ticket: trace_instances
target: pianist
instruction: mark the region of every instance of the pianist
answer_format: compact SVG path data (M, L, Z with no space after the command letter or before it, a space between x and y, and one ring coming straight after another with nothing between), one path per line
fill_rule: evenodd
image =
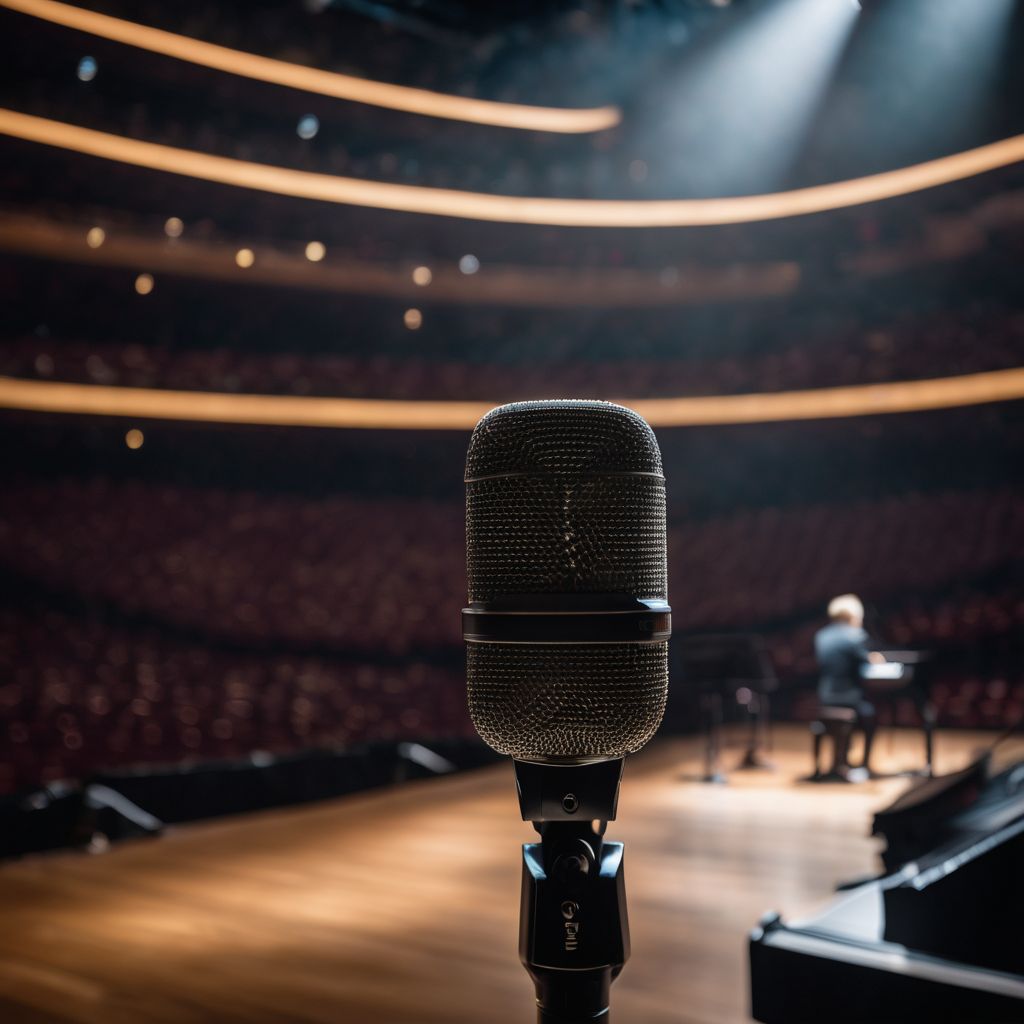
M886 662L882 654L868 650L868 636L863 628L864 608L858 597L852 594L844 594L834 598L828 605L829 624L817 632L814 639L815 651L820 673L818 696L822 706L850 708L856 712L859 724L864 733L864 753L861 767L868 771L877 718L874 704L866 698L862 682L866 666Z

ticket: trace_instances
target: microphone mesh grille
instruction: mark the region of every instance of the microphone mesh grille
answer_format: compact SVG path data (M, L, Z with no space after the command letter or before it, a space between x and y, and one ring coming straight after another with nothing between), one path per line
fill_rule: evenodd
M607 402L575 400L555 400L514 403L496 408L483 417L474 430L467 457L466 478L528 473L564 473L573 477L589 473L636 472L663 473L660 452L653 431L643 418L631 410Z
M666 598L665 495L659 447L649 425L633 411L605 402L565 401L512 403L486 415L474 431L467 459L467 564L470 601L488 601L501 594L544 593L625 593L640 598Z
M554 477L502 477L467 484L467 564L470 601L488 601L501 594L544 593L624 593L640 598L664 598L666 592L665 499L664 483L657 478L620 476L580 478Z
M667 598L664 482L659 448L649 425L633 411L604 402L566 401L516 403L495 409L481 420L473 434L467 459L467 561L469 602L487 602L506 595L590 593L627 594L640 599ZM496 750L524 759L612 757L638 750L656 731L664 710L667 688L667 643L587 645L469 643L467 649L469 707L478 732Z
M525 760L615 757L638 751L656 731L663 716L667 694L667 643L645 644L566 645L470 643L467 648L470 714L481 737L497 751Z

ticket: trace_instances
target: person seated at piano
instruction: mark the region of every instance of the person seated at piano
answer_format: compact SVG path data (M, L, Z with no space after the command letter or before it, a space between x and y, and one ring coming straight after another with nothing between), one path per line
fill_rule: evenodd
M867 666L887 661L880 653L868 649L868 633L863 629L864 607L859 598L851 593L832 598L827 609L830 623L817 632L813 641L820 674L817 694L823 706L850 708L856 712L858 723L864 732L864 750L862 763L859 767L868 772L871 749L876 729L877 716L874 704L866 698L863 681Z

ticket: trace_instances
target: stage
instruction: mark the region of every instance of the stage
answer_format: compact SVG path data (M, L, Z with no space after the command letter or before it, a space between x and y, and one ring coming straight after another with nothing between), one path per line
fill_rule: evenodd
M520 846L535 834L518 816L511 765L500 766L315 805L176 828L158 840L126 843L100 856L60 853L0 865L0 1018L3 1022L117 1024L317 1022L321 1024L524 1024L534 1019L531 985L517 958ZM613 1015L617 1024L735 1024L747 1018L746 934L764 911L777 909L793 920L828 899L837 880L875 872L877 842L867 837L870 815L909 785L903 778L851 786L813 786L795 781L810 769L810 738L805 727L776 729L773 772L733 772L727 786L709 786L682 780L700 767L697 740L658 740L627 763L618 821L609 826L609 838L624 840L633 955L613 989ZM919 765L923 748L918 732L882 731L876 744L877 768L890 771ZM936 764L940 773L960 767L995 735L945 731L936 738ZM724 751L725 766L739 761L737 748Z

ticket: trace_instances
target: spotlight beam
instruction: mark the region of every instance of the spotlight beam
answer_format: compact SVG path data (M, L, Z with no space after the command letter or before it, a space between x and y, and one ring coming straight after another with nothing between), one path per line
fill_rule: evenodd
M850 0L772 0L747 6L726 31L682 57L677 80L661 85L661 96L650 115L656 120L644 133L654 137L661 162L687 161L689 179L696 179L706 192L744 192L780 187L793 164L814 115L825 96L859 14ZM698 151L700 160L690 159Z

